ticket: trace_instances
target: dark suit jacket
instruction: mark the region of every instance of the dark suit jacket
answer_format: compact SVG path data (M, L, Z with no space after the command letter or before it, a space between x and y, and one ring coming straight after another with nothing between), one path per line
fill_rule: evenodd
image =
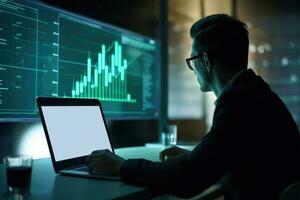
M229 88L221 95L216 104L213 120L213 124L209 132L203 138L201 142L189 155L181 156L176 159L167 161L163 163L149 161L142 159L132 159L125 161L120 170L121 177L126 182L163 190L168 193L183 197L190 197L197 194L218 181L226 174L230 176L230 186L225 182L224 188L231 188L227 195L234 199L249 199L253 200L260 199L277 199L285 187L293 182L298 181L300 168L299 160L300 156L299 145L300 141L298 129L291 115L284 104L276 94L270 89L269 85L265 82L250 69L248 69L238 76Z

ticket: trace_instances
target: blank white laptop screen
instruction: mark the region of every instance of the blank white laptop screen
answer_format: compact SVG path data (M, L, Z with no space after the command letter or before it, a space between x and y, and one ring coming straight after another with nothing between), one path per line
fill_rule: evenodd
M108 150L112 151L112 149L105 126L105 123L100 110L99 106L42 106L41 108L43 113L45 122L52 147L54 155L56 161L58 161L89 155L92 151L97 150L110 149Z

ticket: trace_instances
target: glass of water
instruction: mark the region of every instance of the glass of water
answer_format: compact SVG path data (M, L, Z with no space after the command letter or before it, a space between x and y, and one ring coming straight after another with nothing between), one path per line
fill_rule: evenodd
M165 146L176 145L177 141L177 125L167 125L163 127L165 128L164 129L162 135L162 144Z
M9 194L10 193L16 193L25 194L29 193L30 183L31 182L32 164L33 161L31 156L23 155L12 155L10 156L6 156L4 159L4 164L6 169L7 185Z

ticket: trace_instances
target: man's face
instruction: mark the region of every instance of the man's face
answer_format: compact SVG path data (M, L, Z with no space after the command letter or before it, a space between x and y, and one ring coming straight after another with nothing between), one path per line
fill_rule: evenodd
M201 91L206 92L212 91L210 84L210 78L211 74L208 71L204 65L204 62L202 62L203 57L199 57L194 60L195 66L195 68L194 72L197 78L197 80L200 86ZM192 51L191 56L196 56L200 54L200 53L203 54L203 51L201 52L198 51L198 49L202 49L196 46L197 45L195 41L193 39Z

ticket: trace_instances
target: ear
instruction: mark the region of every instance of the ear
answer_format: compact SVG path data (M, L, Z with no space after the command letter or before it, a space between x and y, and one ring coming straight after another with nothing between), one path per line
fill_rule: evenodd
M208 72L210 72L211 68L211 67L208 56L206 52L203 53L203 58L204 64Z

